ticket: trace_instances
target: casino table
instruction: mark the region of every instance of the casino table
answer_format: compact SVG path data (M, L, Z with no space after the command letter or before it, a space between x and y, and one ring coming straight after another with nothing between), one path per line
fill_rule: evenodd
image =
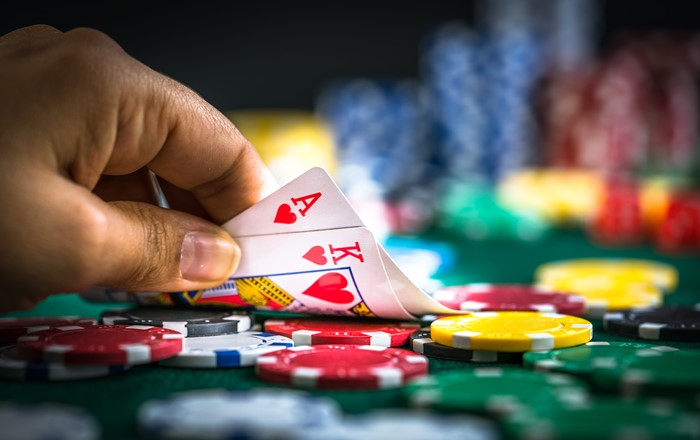
M58 402L82 406L95 416L101 425L104 439L138 438L136 416L139 406L147 400L186 390L221 387L240 390L256 387L278 387L257 379L253 367L222 369L203 369L169 368L152 365L142 365L112 376L83 380L56 382L35 382L0 380L0 399L23 403ZM649 246L619 248L594 245L580 229L560 229L540 240L531 242L508 240L471 241L442 230L433 229L421 235L421 239L452 245L456 252L455 264L438 275L445 285L475 282L508 283L527 283L533 281L534 270L543 263L563 259L593 257L617 257L650 259L672 264L678 269L679 281L676 291L664 298L665 304L692 304L700 302L700 255L673 256L660 254ZM375 409L392 408L409 408L402 390L398 388L378 391L310 391L336 399L345 413L358 414ZM48 298L30 311L6 314L12 317L78 315L97 318L103 310L117 308L122 304L92 303L86 302L77 294L67 293ZM429 372L434 373L446 370L463 369L495 365L431 359L429 363ZM630 340L604 331L600 320L591 320L594 326L593 341L623 341ZM659 343L680 348L700 348L700 343L659 341ZM253 313L257 323L279 315L275 312ZM504 368L521 369L521 364L498 364Z

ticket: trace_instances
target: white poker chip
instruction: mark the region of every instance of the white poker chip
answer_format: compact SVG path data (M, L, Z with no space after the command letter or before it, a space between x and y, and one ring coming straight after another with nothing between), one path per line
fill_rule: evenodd
M360 415L348 416L341 424L309 429L304 434L304 440L383 440L390 439L413 440L452 440L456 439L465 440L496 440L501 438L494 422L486 418L473 415L462 414L458 415L446 415L433 413L421 410L403 409L379 409Z
M101 377L119 373L130 368L130 365L76 365L39 361L27 361L21 358L17 352L17 347L14 345L4 347L0 347L0 378L21 381L62 381L83 379Z
M195 368L224 368L253 366L261 355L295 346L293 340L286 337L274 334L259 332L243 332L223 335L191 338L184 338L183 343L183 350L179 355L160 361L158 365L170 367Z
M41 440L45 439L58 440L93 440L100 439L102 435L102 430L95 417L82 408L56 403L45 403L33 405L29 404L19 404L11 402L0 402L0 438L16 440Z
M301 439L311 430L329 427L340 423L342 412L337 402L327 397L317 396L296 390L258 388L247 391L219 389L195 390L177 393L162 399L149 400L140 407L138 413L138 421L139 429L144 438L157 439Z

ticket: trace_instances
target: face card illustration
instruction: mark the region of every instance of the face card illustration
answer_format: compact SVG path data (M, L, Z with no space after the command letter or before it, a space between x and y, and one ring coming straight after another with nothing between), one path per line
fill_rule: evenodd
M238 268L232 277L236 282L240 294L244 300L258 301L255 305L287 310L294 310L327 314L352 314L364 316L381 316L409 319L414 318L403 307L398 300L382 263L375 237L366 227L351 228L283 234L238 237L237 241L242 250L242 257Z
M324 168L316 167L311 169L222 225L233 237L239 237L344 228L364 226L361 219Z

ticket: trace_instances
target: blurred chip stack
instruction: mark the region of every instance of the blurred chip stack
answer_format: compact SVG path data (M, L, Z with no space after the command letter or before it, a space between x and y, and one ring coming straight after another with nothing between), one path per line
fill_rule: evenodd
M422 85L414 79L379 80L359 79L339 80L325 85L318 98L318 113L331 127L340 164L336 181L363 218L381 235L378 231L406 233L418 232L431 222L432 208L430 187L426 185L428 176L431 150L429 142L429 123L426 97Z

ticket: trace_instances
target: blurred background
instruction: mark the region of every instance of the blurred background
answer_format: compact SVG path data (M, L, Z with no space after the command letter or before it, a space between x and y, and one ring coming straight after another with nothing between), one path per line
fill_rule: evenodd
M597 244L614 247L649 245L671 255L700 251L699 134L698 74L700 67L700 24L689 1L520 0L434 1L426 2L360 2L319 5L311 2L198 2L177 6L171 2L59 3L22 2L0 15L0 34L33 23L48 23L62 30L84 25L105 31L129 53L154 69L191 87L227 115L255 145L282 185L315 165L327 169L380 240L402 236L413 237L435 227L474 241L511 240L537 241L558 228L580 228Z

